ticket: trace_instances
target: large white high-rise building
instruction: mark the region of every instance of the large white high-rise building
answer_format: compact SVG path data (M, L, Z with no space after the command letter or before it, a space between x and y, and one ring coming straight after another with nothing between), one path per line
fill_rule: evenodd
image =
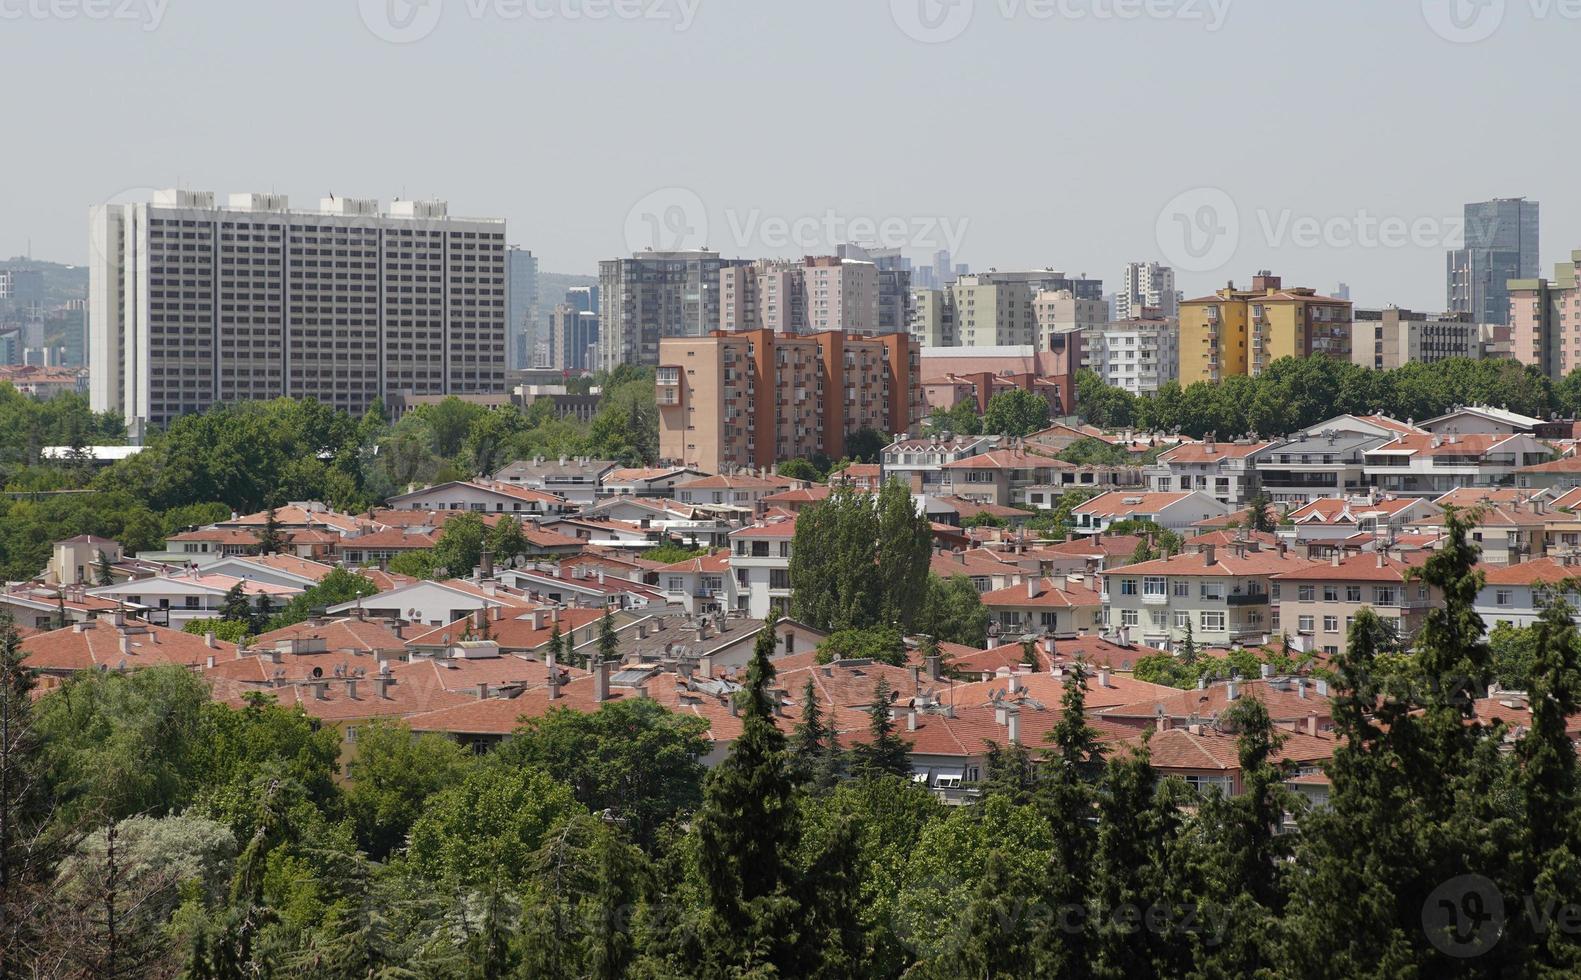
M1177 291L1174 269L1157 263L1134 262L1126 264L1121 288L1116 295L1115 320L1129 320L1152 316L1170 319L1177 318L1180 296Z
M95 207L90 216L89 354L91 403L96 411L120 410L128 420L160 425L221 402L307 396L355 414L388 395L505 392L508 295L504 220L449 218L444 202L397 201L384 213L374 200L327 198L317 211L291 210L284 194L235 194L218 207L212 192L157 191L152 202Z

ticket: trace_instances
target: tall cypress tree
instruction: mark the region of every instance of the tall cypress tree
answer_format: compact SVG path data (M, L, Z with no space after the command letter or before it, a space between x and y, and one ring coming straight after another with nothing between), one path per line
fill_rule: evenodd
M827 751L828 732L822 720L822 713L814 681L809 677L804 686L801 718L793 732L790 742L790 749L796 778L803 783L812 782Z
M1064 676L1060 720L1046 737L1050 744L1043 752L1043 777L1039 786L1040 804L1054 831L1055 853L1048 904L1058 914L1064 914L1069 928L1049 930L1040 957L1041 969L1048 974L1071 976L1087 975L1093 954L1092 936L1084 913L1091 897L1093 858L1096 842L1094 820L1096 801L1095 784L1104 767L1096 733L1086 721L1087 666L1078 660Z
M708 775L703 804L696 819L703 890L714 925L703 953L712 974L776 970L788 975L804 964L799 953L797 883L792 859L801 835L785 736L774 724L770 687L774 679L775 617L771 616L760 630L743 689L736 695L743 728L725 760Z

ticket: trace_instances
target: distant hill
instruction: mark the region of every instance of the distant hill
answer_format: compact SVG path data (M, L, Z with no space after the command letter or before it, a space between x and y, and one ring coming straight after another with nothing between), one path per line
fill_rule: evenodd
M18 256L0 260L0 269L34 269L42 272L46 307L60 306L71 300L85 299L87 295L88 273L86 266L67 265Z

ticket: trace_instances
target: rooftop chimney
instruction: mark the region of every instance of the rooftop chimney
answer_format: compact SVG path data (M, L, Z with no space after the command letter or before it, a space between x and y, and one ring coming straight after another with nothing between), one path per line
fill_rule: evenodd
M353 700L357 699L358 693L358 679L354 677L345 678L347 697Z
M1010 745L1019 745L1021 741L1020 734L1019 711L1012 710L1007 712L1006 718L1007 732L1007 739Z
M1227 683L1226 696L1228 701L1234 701L1238 699L1240 691L1239 684L1236 679L1232 679Z
M1033 576L1029 576L1026 581L1028 599L1036 599L1039 593L1037 577Z
M941 658L939 654L932 654L925 658L926 668L930 679L935 681L940 679L941 675Z
M1213 566L1216 562L1216 546L1212 544L1206 544L1201 546L1200 550L1203 560L1204 566Z
M609 699L610 674L612 665L607 662L596 664L593 671L595 702L602 703Z

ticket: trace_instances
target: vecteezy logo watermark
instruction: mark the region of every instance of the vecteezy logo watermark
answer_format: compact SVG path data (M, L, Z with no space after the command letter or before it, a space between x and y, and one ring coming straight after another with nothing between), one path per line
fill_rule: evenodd
M1300 214L1289 208L1276 209L1265 207L1255 209L1254 236L1267 249L1403 249L1442 250L1462 247L1465 228L1462 217L1378 215L1363 209L1350 213L1328 215ZM1226 192L1217 188L1193 188L1174 197L1159 213L1156 230L1160 252L1178 269L1199 273L1214 271L1230 263L1244 239L1240 208Z
M1073 23L1104 21L1168 20L1202 24L1209 33L1221 29L1225 22L1232 0L994 0L995 11L1002 20ZM942 43L959 37L973 21L977 0L890 0L891 15L897 25L907 36L924 43Z
M1238 249L1240 234L1239 211L1233 199L1220 188L1193 188L1177 195L1161 211L1156 222L1156 238L1162 253L1175 269L1196 273L1209 272L1227 265Z
M1481 875L1463 875L1447 881L1430 893L1422 908L1422 925L1431 944L1446 955L1458 958L1475 957L1490 950L1501 937L1505 927L1505 913L1502 895L1494 883Z
M1508 11L1508 0L1422 0L1423 15L1429 27L1440 37L1454 43L1469 44L1485 41L1498 31L1505 21ZM1581 21L1581 0L1526 0L1525 4L1532 20L1541 21L1557 18L1574 22Z
M830 208L819 213L790 215L770 213L760 208L742 209L728 208L723 210L725 241L712 243L749 253L764 251L772 253L830 254L842 243L861 243L887 249L946 250L958 255L969 225L969 219L932 215L849 215ZM646 195L629 209L625 223L625 241L630 250L678 251L710 247L710 215L700 196L687 188L666 187Z
M896 24L907 36L924 43L942 43L959 37L968 27L973 17L975 0L890 0L891 14Z
M625 224L625 239L628 249L633 252L645 250L668 251L696 250L707 247L709 226L707 209L698 194L686 188L668 187L651 192L633 205L628 213Z
M163 21L169 0L0 0L0 21L39 20L117 22L137 23L145 33L157 30Z
M463 10L467 18L476 21L491 20L509 23L524 21L648 21L672 24L677 33L689 29L695 20L702 0L451 0L452 7ZM390 43L405 44L421 40L433 33L441 18L444 0L359 0L359 9L365 25L375 36Z
M1494 34L1502 24L1506 10L1506 0L1422 0L1423 15L1430 28L1443 39L1458 43L1475 43L1486 39Z

